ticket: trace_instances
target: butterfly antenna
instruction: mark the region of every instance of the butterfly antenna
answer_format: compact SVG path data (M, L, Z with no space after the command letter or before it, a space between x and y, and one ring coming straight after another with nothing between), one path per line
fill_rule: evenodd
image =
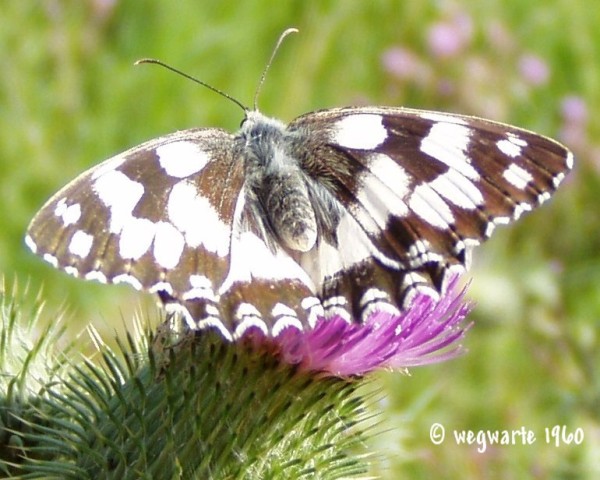
M254 110L257 110L257 104L258 98L267 74L280 47L284 39L290 34L294 33L298 33L299 30L295 28L288 28L281 34L274 48L270 58L266 66L263 71L255 93L254 100L253 104Z
M158 65L165 68L186 78L198 84L203 86L229 100L240 107L244 112L248 112L249 110L246 106L236 99L230 95L220 90L215 87L192 76L165 63L159 60L150 58L145 58L136 61L133 65L148 64L153 64Z

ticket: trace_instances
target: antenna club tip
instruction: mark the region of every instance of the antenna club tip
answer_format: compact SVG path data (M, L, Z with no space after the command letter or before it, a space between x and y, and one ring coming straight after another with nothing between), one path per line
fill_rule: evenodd
M151 63L161 63L157 60L152 58L141 58L143 59L139 59L134 62L134 66Z
M279 38L278 43L281 43L285 37L286 38L288 35L292 34L300 32L298 31L300 30L294 27L289 27L291 28L288 28L282 32Z

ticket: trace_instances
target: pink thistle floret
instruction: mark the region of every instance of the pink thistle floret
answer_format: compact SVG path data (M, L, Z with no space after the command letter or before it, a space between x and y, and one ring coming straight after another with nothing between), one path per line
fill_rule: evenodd
M397 314L381 311L374 311L364 324L350 323L338 316L327 319L319 319L314 328L308 331L299 331L293 328L288 328L273 340L284 362L298 364L301 369L309 371L320 371L338 376L362 375L374 370L385 368L400 369L443 361L456 357L464 350L458 342L470 326L462 324L471 307L464 301L465 288L458 292L455 279L444 296L438 302L425 294L417 294L409 309Z

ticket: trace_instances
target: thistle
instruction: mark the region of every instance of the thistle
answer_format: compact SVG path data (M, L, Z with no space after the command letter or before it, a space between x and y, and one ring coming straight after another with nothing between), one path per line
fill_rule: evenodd
M150 319L138 320L136 329L118 341L118 349L111 349L94 329L88 330L100 353L101 365L87 358L69 360L67 371L59 377L48 374L42 388L27 388L30 408L24 413L13 405L4 409L4 418L18 419L18 426L11 429L12 443L21 446L2 456L3 473L17 473L26 478L134 478L224 478L350 478L367 473L372 456L363 450L369 430L365 421L374 415L366 408L371 396L358 391L371 377L363 375L379 368L400 368L449 359L461 351L456 343L465 333L460 324L467 312L462 293L454 287L438 303L425 296L416 297L413 308L399 316L377 313L363 326L349 324L338 318L320 320L313 330L302 335L291 329L274 340L252 330L237 342L227 342L215 331L174 333L165 323L153 334ZM55 372L58 353L45 348L45 372ZM17 324L5 321L2 338L9 337ZM12 373L12 378L23 378L24 364L19 372ZM40 379L23 382L32 387ZM3 350L3 359L14 351Z

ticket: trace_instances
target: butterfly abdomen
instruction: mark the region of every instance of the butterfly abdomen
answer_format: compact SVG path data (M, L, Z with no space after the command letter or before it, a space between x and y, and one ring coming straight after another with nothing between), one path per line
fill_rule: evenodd
M292 250L303 252L309 251L315 244L317 236L317 229L315 215L308 194L306 183L299 173L292 170L277 173L265 178L263 183L262 200L270 222L274 230L281 241L286 247Z
M252 196L256 198L263 210L263 216L268 222L268 229L274 232L283 245L293 251L306 252L312 249L317 239L317 222L309 194L306 177L300 168L297 160L289 150L290 143L284 125L266 118L256 112L250 112L240 134L243 144L242 149L244 160L246 183L246 188Z

